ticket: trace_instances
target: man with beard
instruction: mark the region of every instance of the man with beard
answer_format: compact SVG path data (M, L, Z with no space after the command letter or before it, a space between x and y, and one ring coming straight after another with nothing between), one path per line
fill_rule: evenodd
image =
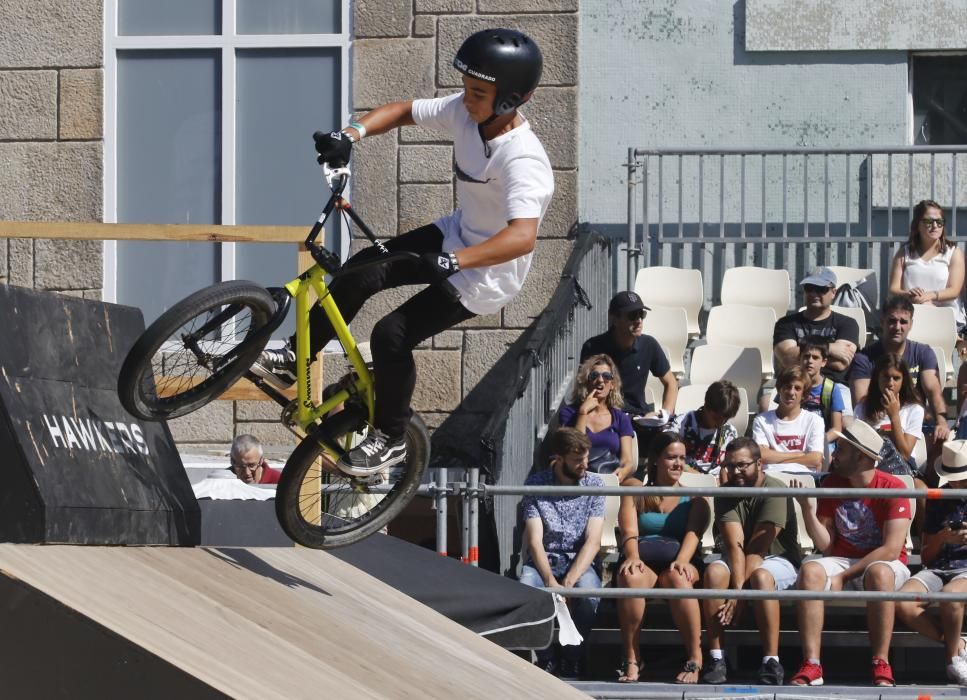
M596 558L599 551L603 526L605 497L590 495L564 496L529 495L524 497L522 507L525 524L524 539L526 546L527 559L522 568L520 582L537 588L599 588L601 584ZM568 427L557 430L549 439L551 468L531 475L524 483L528 486L569 486L600 487L605 484L598 475L587 471L590 440L583 432ZM538 664L548 672L567 677L581 677L584 665L584 645L562 648L554 644L550 649L537 651ZM567 601L575 624L582 637L587 638L599 602L599 598L578 598Z
M803 512L805 526L817 549L824 557L804 562L799 577L799 589L816 591L838 591L846 589L873 591L896 591L910 578L905 545L911 514L909 498L820 498L814 508L807 497L797 497ZM870 425L862 421L856 421L838 434L837 471L823 480L822 488L905 488L904 483L897 477L875 468L884 441ZM797 607L803 656L803 665L790 682L794 685L822 685L824 681L820 658L820 645L824 619L824 602L820 600L800 600ZM871 601L866 604L869 635L872 649L872 681L875 686L895 686L888 655L893 628L895 606L893 601Z
M785 590L795 584L802 555L799 544L795 507L790 497L751 496L742 498L717 496L715 500L715 517L718 545L722 558L711 563L704 574L704 588L709 589L726 589ZM724 630L739 618L743 602L734 600L707 599L704 604L710 660L702 677L704 683L721 684L727 681L727 667L723 652ZM749 438L739 437L728 443L722 467L729 477L723 487L755 487L784 488L784 483L763 471L759 446ZM780 606L778 600L762 600L754 602L754 612L762 643L764 656L758 674L758 683L765 685L783 685L784 671L779 659Z

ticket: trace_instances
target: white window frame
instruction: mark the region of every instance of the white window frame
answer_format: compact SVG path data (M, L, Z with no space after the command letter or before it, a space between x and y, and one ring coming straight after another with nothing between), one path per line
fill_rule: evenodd
M236 196L236 85L237 49L316 48L340 48L340 112L345 123L350 119L351 7L351 0L341 0L341 31L337 34L238 34L236 30L236 0L222 0L222 31L220 35L124 36L118 33L118 0L104 0L104 73L103 220L108 223L117 223L117 51L124 50L180 49L221 49L221 224L235 224ZM103 281L102 298L108 302L117 303L117 241L105 241L103 252ZM221 243L221 280L235 279L235 243ZM348 249L348 232L343 232L342 250Z

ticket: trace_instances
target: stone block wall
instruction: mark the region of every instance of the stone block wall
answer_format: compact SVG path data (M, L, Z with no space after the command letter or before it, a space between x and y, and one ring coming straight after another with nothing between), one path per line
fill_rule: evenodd
M100 0L75 0L69 4L53 0L2 0L0 10L0 104L0 220L55 221L98 221L102 218L103 172L102 68L103 4ZM0 281L88 298L100 298L102 286L102 242L0 239Z
M354 0L353 108L358 115L386 102L450 94L460 89L460 74L451 67L452 58L464 37L486 27L508 27L522 30L537 40L545 59L542 83L531 102L522 109L548 153L555 173L555 195L540 231L533 268L519 297L497 314L473 319L427 341L417 351L419 378L413 403L432 429L438 427L475 388L472 414L487 415L489 393L480 381L545 306L557 284L571 246L566 236L576 220L578 0ZM396 132L366 139L354 148L355 173L353 196L356 206L377 233L392 236L431 222L455 207L451 144L446 135L418 127L406 127ZM416 291L404 288L381 293L364 308L353 325L358 337L366 338L378 318ZM346 363L341 357L327 358L326 377L338 377Z

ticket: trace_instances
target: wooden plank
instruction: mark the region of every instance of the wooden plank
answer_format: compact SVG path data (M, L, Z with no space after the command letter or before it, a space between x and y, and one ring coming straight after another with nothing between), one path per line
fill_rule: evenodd
M159 397L166 398L174 394L201 383L207 377L178 377L176 382L172 381L175 377L156 375L155 384ZM217 398L220 400L272 400L247 379L242 378ZM296 387L294 385L282 392L286 397L294 400L296 396Z
M296 243L304 243L309 228L301 226L248 226L236 225L136 224L87 222L42 222L0 221L0 238L28 238L82 240L126 240L188 242Z

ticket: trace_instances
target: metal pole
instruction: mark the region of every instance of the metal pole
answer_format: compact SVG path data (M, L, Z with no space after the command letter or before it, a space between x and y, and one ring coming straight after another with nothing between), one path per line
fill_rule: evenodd
M631 289L634 282L634 251L636 244L636 223L635 219L636 187L636 165L634 148L628 148L628 192L627 211L628 221L627 244L627 278L625 288Z
M436 537L437 553L443 556L448 556L447 545L447 467L439 467L437 470L437 487L434 499L434 505L436 512Z
M469 519L470 523L469 542L469 550L470 564L475 567L479 566L479 499L483 497L483 491L479 488L480 484L480 471L479 467L471 467L468 485Z
M834 488L802 487L756 487L700 486L679 487L667 486L604 486L598 487L576 486L507 486L483 484L478 488L485 496L508 495L534 495L557 496L593 495L598 496L642 495L665 496L708 496L722 498L742 498L754 496L764 496L784 498L805 496L820 499L899 498L923 498L930 500L967 499L967 489L939 489L838 487Z
M470 542L469 538L470 524L470 498L468 492L468 487L470 479L470 469L464 468L464 482L459 489L459 496L462 514L462 536L461 559L463 563L469 563L469 552Z
M656 589L634 588L557 588L553 592L569 598L606 598L690 599L777 600L851 600L860 602L875 601L948 602L967 602L967 593L938 593L895 591L820 591L788 589L784 591L742 589L682 589L660 588Z

